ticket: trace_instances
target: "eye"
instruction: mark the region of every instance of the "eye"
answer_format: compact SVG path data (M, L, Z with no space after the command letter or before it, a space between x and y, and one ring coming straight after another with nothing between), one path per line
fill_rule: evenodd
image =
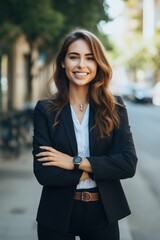
M93 58L95 57L87 57L87 60L92 61L96 60Z
M72 55L71 55L69 58L72 60L76 60L80 57Z

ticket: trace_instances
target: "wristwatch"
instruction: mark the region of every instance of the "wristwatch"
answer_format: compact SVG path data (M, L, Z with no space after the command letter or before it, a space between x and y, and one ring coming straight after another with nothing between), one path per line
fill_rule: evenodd
M76 169L76 171L79 167L79 166L82 162L82 158L79 156L75 156L73 159L74 169Z

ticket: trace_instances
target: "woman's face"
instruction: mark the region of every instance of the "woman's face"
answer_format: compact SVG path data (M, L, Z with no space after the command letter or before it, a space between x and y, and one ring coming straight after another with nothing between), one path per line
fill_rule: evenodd
M95 60L92 52L88 44L85 40L81 39L74 41L69 47L63 63L62 62L62 67L66 69L65 70L67 76L69 80L69 84L73 84L79 86L84 86L89 84L95 77L97 73L97 64Z

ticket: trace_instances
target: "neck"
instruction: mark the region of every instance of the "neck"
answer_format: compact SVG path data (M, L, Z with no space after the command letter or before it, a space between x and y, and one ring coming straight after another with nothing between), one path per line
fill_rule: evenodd
M69 98L71 105L73 105L78 104L78 105L82 104L86 104L88 101L87 96L88 90L89 89L85 87L85 88L82 87L77 89L70 88L69 91Z

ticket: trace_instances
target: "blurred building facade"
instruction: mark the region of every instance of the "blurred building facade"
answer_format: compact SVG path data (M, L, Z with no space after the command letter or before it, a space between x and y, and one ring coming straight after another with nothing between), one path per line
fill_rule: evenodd
M143 2L143 35L144 38L149 38L149 39L153 38L157 29L160 29L160 0L145 0L141 1Z
M157 43L157 36L160 36L160 0L141 0L137 1L126 0L124 3L124 9L123 13L125 24L123 39L123 44L122 46L125 52L126 46L130 46L126 55L126 64L128 64L128 68L131 76L132 75L133 82L141 82L148 84L153 85L160 81L160 73L158 65L159 58L159 46Z
M43 98L47 95L47 91L46 86L47 82L51 76L52 72L51 66L45 64L45 55L39 55L39 52L35 49L31 51L30 46L27 41L23 35L17 39L12 48L12 51L7 55L2 55L1 58L0 67L1 71L0 92L1 111L6 112L11 109L12 110L21 110L27 105L34 104L38 99Z
M142 33L144 39L150 39L154 37L157 30L160 30L160 0L140 0L136 1L126 0L124 2L124 9L123 14L126 24L126 29L124 30L127 30L126 35L131 35L138 31ZM130 4L127 3L130 2Z

